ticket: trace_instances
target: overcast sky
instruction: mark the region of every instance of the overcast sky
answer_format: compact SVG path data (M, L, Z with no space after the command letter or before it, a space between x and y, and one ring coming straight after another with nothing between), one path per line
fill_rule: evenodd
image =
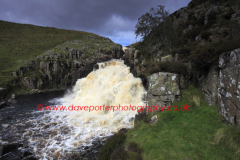
M62 29L66 29L90 32L106 37L108 37L115 42L124 46L134 43L140 39L135 39L135 26L139 17L149 11L150 7L157 7L157 5L164 5L171 13L187 5L192 0L0 0L0 20L2 20L19 23L34 24L33 25L54 27Z

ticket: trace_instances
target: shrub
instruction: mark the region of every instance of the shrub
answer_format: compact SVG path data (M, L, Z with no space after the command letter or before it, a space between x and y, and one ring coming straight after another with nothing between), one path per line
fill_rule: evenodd
M142 122L148 123L149 119L148 121L148 117L147 114L143 111L139 113L140 114L135 115L134 124L135 124L139 121L144 121Z
M226 11L228 12L223 16L223 18L228 19L230 19L232 14L234 14L235 13L233 9L231 7L230 10Z
M214 23L215 25L216 21L216 17L218 15L214 12L210 12L207 18L208 18L207 24L205 25L203 29L206 30L212 27Z
M220 26L226 26L230 24L230 21L224 18L220 18L219 23Z
M124 160L129 159L129 157L128 152L123 148L125 147L121 147L117 149L116 149L110 157L110 160Z
M211 34L211 32L207 31L203 31L201 34L201 38L207 40Z
M239 44L240 39L238 38L233 39L221 40L218 42L206 44L205 46L199 46L189 57L192 61L194 65L193 67L197 69L205 69L209 68L210 65L218 63L219 55L225 52L231 51L237 48L240 48L240 42Z
M98 155L97 159L100 160L105 160L110 159L110 156L115 149L120 148L121 144L125 140L126 136L124 133L119 133L117 134L116 134L109 138L106 143L101 149Z
M208 0L192 0L188 5L188 7L193 8L201 4L206 2Z
M191 47L187 46L189 47L185 46L177 49L175 49L170 53L174 56L177 52L180 56L181 55L185 57L189 56L191 52Z
M139 155L142 151L141 148L138 147L136 143L132 142L131 141L127 147L127 149L133 152L139 153Z
M152 55L149 51L147 47L148 45L146 41L141 41L143 42L138 42L135 46L138 51L139 49L139 53L142 55L143 59L150 60L151 60Z
M162 72L166 72L175 73L180 75L181 74L186 75L188 72L187 67L184 63L180 62L162 62L160 63L159 64L159 70Z
M200 26L197 26L193 27L193 29L185 33L183 36L188 39L195 40L195 37L199 35L201 32L202 28Z
M121 148L116 149L110 157L110 160L124 160L131 159L138 160L142 160L142 158L140 154L141 154L141 150L137 145L136 143L132 142L131 141L127 147L126 151L124 147L119 147Z

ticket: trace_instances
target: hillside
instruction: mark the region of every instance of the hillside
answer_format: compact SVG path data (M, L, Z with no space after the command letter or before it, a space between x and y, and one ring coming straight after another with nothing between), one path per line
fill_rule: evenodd
M224 52L230 51L240 47L239 39L240 27L239 13L240 9L240 5L239 1L232 0L224 1L214 1L212 0L206 1L193 0L186 6L176 11L169 16L171 20L167 26L172 30L166 30L166 39L168 39L168 44L160 38L163 33L160 31L161 27L155 29L141 42L134 44L135 49L139 50L146 64L138 66L141 69L146 67L147 71L143 75L147 76L153 73L157 70L167 70L165 66L157 64L153 66L153 62L157 62L161 61L161 58L168 55L172 55L173 57L177 54L179 60L184 63L189 63L191 62L194 72L201 70L207 70L210 66L218 63L219 55ZM172 45L169 49L168 45Z
M114 43L109 39L104 37L99 36L95 34L82 31L77 31L53 28L54 27L43 27L25 24L20 24L9 22L4 21L0 21L0 87L7 88L8 92L17 94L29 92L29 90L33 89L37 89L37 86L29 88L27 84L24 87L24 78L28 76L28 78L34 78L38 79L42 76L44 77L40 81L48 81L50 77L46 78L44 73L38 70L40 66L30 67L32 62L31 60L35 60L37 56L40 58L39 63L48 61L50 62L54 60L53 54L59 54L58 61L67 61L72 62L72 59L66 55L69 53L62 53L65 51L60 49L62 47L66 47L65 50L69 51L72 49L78 49L85 54L83 54L82 58L84 61L88 58L92 58L92 53L100 53L107 52L115 48L121 49L121 46ZM48 82L44 82L47 84L40 89L47 89L56 88L57 85L53 86L53 84L48 85ZM40 56L48 54L48 56L43 59ZM24 70L22 74L19 71ZM59 87L66 87L63 85ZM56 48L54 47L59 46Z

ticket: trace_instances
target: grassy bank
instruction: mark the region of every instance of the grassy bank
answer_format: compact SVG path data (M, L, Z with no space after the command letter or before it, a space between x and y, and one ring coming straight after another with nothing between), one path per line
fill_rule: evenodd
M181 101L173 104L173 106L183 106L187 104L190 106L188 111L165 111L157 113L158 121L156 124L150 125L141 121L137 122L134 129L130 130L126 133L126 139L124 145L126 146L133 142L137 144L142 150L141 156L145 159L169 159L167 160L174 159L191 160L204 159L220 160L227 159L239 159L239 155L236 154L239 149L238 144L239 133L236 128L227 126L221 121L221 117L217 112L216 106L214 107L209 106L204 100L204 98L200 91L192 86L191 85L187 91L182 91L182 96ZM200 107L196 106L200 104Z
M51 27L44 27L26 24L21 24L4 21L0 20L0 87L7 87L10 92L9 95L12 93L19 94L30 92L23 85L17 78L12 76L13 72L18 70L18 66L24 66L28 65L27 60L35 60L36 57L44 54L44 52L50 50L56 53L60 53L63 55L69 53L64 53L61 49L62 46L70 48L79 48L84 49L84 53L86 54L86 57L91 57L94 52L101 49L107 51L116 46L116 44L105 38L95 34L82 31L67 30L63 29L59 29ZM32 77L30 76L39 77L42 75L40 72L36 72L36 74L29 73L25 73L24 77ZM57 87L53 86L48 87L52 89L57 89ZM63 59L62 57L61 61L71 60L69 59ZM78 43L75 43L74 40L78 40ZM58 48L55 47L58 46Z
M26 24L21 24L3 21L0 20L0 86L6 85L13 77L11 76L13 71L16 71L18 66L24 66L27 64L26 60L31 60L36 58L36 56L41 55L46 51L51 49L58 45L64 43L65 41L80 40L84 43L88 40L84 37L95 36L100 38L102 37L95 34L82 31L67 30L63 29L59 29L51 27L44 27ZM94 49L94 46L89 46L89 48ZM102 46L97 46L96 49Z

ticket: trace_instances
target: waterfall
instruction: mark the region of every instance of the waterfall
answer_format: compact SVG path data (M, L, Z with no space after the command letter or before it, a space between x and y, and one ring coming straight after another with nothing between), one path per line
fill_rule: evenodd
M98 63L98 68L90 73L86 78L82 78L78 80L72 90L67 93L63 98L52 100L58 105L66 106L67 110L47 111L44 115L37 118L28 120L26 123L30 123L32 127L23 134L24 139L28 139L31 147L33 147L36 154L40 159L53 159L51 158L66 159L70 154L71 156L73 150L83 151L85 146L91 146L96 139L100 140L117 132L122 128L132 128L134 124L134 116L138 113L136 109L129 109L130 106L140 106L144 105L143 97L146 92L143 87L140 78L136 78L130 73L130 69L124 64L122 60L112 60L107 62ZM106 107L103 111L103 106L120 106L125 107L113 110L106 111ZM81 107L89 107L92 106L91 110L87 109L88 110L75 110ZM102 106L101 110L98 109Z

